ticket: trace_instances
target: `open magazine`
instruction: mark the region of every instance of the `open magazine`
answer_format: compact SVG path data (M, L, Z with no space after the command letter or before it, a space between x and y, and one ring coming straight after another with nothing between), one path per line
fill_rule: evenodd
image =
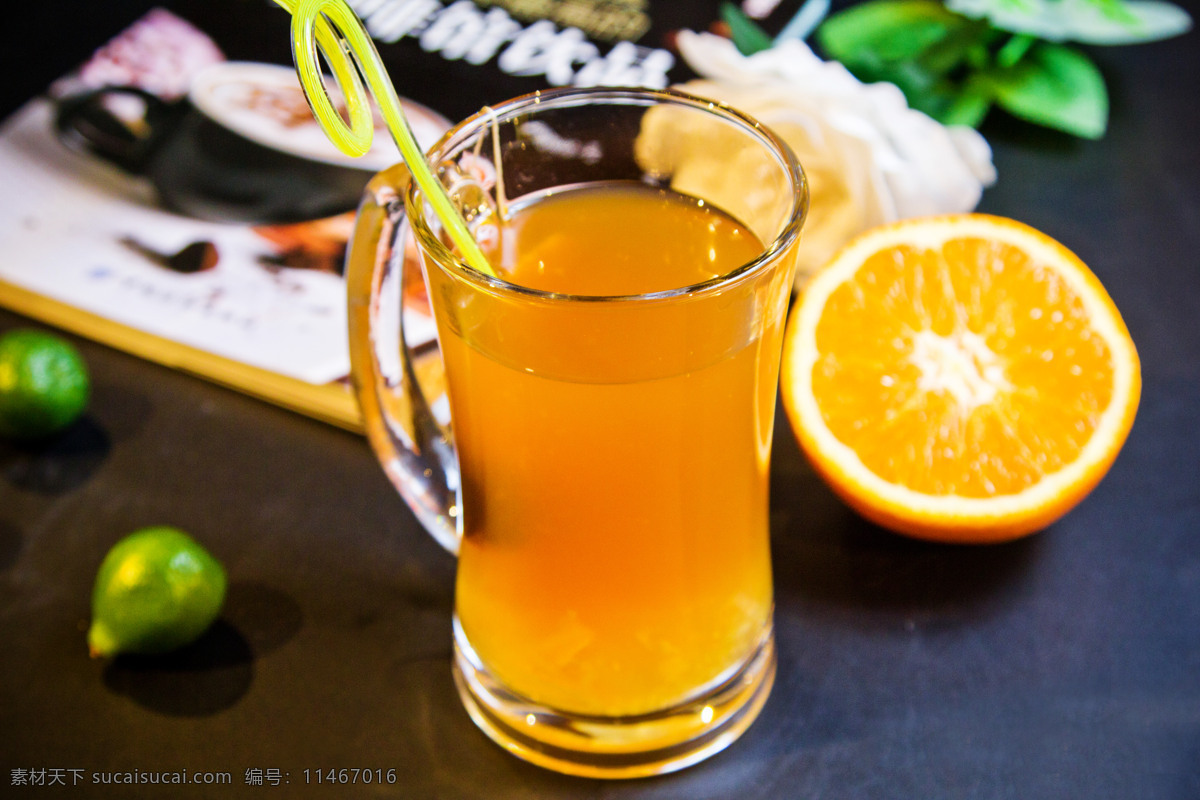
M372 152L358 161L344 157L326 140L310 114L289 59L289 17L271 0L208 0L167 4L146 15L0 125L0 242L6 255L0 263L0 306L353 430L361 425L350 387L343 261L358 199L370 175L400 159L386 131L378 130ZM429 147L453 121L507 97L559 85L665 85L689 78L670 44L678 28L707 29L719 16L719 4L607 0L349 0L378 45L419 142ZM418 341L436 335L426 307L409 302L405 330ZM746 9L762 16L777 4L746 2Z

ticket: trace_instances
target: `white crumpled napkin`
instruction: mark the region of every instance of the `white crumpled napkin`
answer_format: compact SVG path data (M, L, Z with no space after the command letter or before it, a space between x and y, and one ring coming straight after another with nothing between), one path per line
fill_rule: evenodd
M984 189L996 181L990 146L978 132L966 126L944 126L921 112L909 108L901 91L890 83L861 84L841 63L821 61L804 43L793 39L751 56L742 56L730 40L712 34L680 31L677 44L687 64L703 78L675 87L693 94L729 104L769 126L795 150L810 183L810 211L803 230L797 280L798 287L844 243L864 229L900 218L974 210Z

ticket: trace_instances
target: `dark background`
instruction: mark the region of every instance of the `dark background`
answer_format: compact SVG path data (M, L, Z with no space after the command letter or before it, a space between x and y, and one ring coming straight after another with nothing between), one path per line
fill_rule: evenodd
M1145 384L1137 422L1110 474L1076 510L1041 534L1011 544L979 548L930 545L889 535L852 514L812 475L780 415L774 453L772 535L778 606L779 679L760 720L728 751L678 775L626 783L604 783L557 776L509 757L476 730L459 705L449 675L453 561L423 534L360 438L86 341L77 340L94 373L95 397L86 417L61 438L40 447L0 444L0 796L224 797L587 798L1200 798L1200 275L1199 46L1194 32L1171 41L1090 51L1106 74L1112 98L1111 129L1100 143L1076 140L993 115L982 129L994 149L999 182L986 193L980 210L1017 218L1054 236L1079 253L1110 290L1140 350ZM107 547L129 530L156 522L185 526L226 564L233 584L222 620L200 643L172 658L88 660L84 640L92 577ZM35 25L5 28L3 114L37 93L153 4L123 2L30 4ZM288 58L258 2L235 0L245 15L223 21L230 57ZM231 772L233 788L97 787L93 771L179 770ZM396 786L305 785L304 769L395 768ZM449 97L453 68L439 62L418 80L407 74L400 91L424 102ZM59 789L10 786L11 769L82 770L80 784ZM477 74L469 98L429 104L456 117L491 99L492 84ZM289 785L247 787L246 769L279 769ZM0 310L0 330L37 323ZM167 3L186 15L217 3Z
M77 67L93 50L152 7L165 7L211 34L229 59L291 63L288 14L270 0L118 0L108 3L75 3L53 0L30 5L35 23L6 35L11 41L3 56L9 80L3 90L6 110L44 89L53 79ZM462 119L488 103L547 87L544 78L507 76L490 64L482 68L425 54L410 37L393 44L377 45L400 94L427 104L454 120ZM659 2L651 3L653 26L637 44L652 48L664 46L670 32L682 27L702 29L719 16L720 0L692 0L688 2ZM780 27L798 4L784 2L775 13L774 27ZM678 81L687 77L686 67L678 67L671 76ZM609 45L597 43L603 52Z

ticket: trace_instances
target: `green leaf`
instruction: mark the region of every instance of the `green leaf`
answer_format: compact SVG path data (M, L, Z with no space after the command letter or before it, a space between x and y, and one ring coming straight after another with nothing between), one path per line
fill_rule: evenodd
M1191 28L1192 22L1188 13L1178 6L1164 0L946 0L946 8L970 18L986 19L998 29L1029 35L1052 41L1075 41L1088 44L1115 45L1158 40L1182 34Z
M1034 46L1019 63L1007 69L999 68L980 75L979 79L1002 108L1015 116L1031 122L1089 139L1100 139L1105 132L1108 114L1108 97L1103 78L1093 62L1085 54L1060 44L1043 42Z
M827 19L817 31L817 40L828 56L841 62L863 82L887 81L900 88L911 107L943 122L976 124L986 112L990 100L964 96L959 73L992 65L987 45L1001 35L983 22L948 12L937 0L869 0Z
M773 44L772 38L767 34L737 6L730 2L724 2L720 9L722 19L730 28L731 40L742 54L748 56L771 48Z
M949 75L962 65L977 70L991 65L992 59L987 45L994 39L1004 35L989 28L986 23L963 21L940 40L932 44L916 57L921 66L931 74L939 76Z
M904 93L910 107L924 112L935 118L939 118L943 108L953 102L956 92L936 74L930 71L917 61L909 61L891 65L885 70L881 71L875 80L886 81L895 85Z
M822 49L832 58L847 64L898 61L915 58L931 46L944 39L967 22L962 17L950 12L937 0L870 0L864 3L850 7L827 18L817 30L817 40Z
M998 50L995 56L995 63L1001 67L1011 67L1019 62L1037 40L1028 34L1015 34Z
M993 104L994 99L990 90L984 83L976 80L969 80L966 85L951 102L941 109L935 118L944 125L963 125L977 129L983 121Z

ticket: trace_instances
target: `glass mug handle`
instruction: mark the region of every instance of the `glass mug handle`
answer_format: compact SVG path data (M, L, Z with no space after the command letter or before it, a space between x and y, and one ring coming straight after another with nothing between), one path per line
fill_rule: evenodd
M402 162L376 175L366 187L347 252L346 272L351 379L360 404L367 436L387 475L423 526L447 550L457 555L460 539L458 466L450 431L435 416L425 386L441 377L441 356L435 348L419 366L405 339L405 250L403 238L407 229L403 198L412 177Z

